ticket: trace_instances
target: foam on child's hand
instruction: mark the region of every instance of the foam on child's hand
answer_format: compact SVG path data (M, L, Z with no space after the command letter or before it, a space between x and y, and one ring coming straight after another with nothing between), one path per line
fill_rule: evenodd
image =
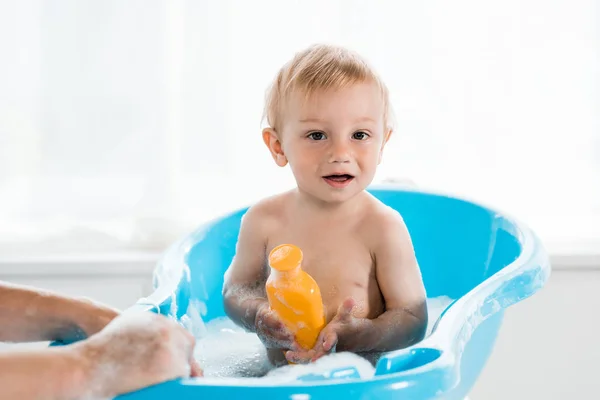
M245 331L227 318L221 318L209 322L203 327L201 337L198 338L195 350L195 358L203 369L205 378L243 378L250 383L255 380L261 381L268 379L270 383L281 383L292 382L303 376L312 374L319 375L338 368L353 367L358 371L362 379L367 379L373 376L374 369L370 362L355 354L346 352L333 354L324 357L311 364L286 366L275 369L269 361L266 350L256 334ZM428 322L427 335L430 334L436 321L452 300L445 296L427 299L428 313Z

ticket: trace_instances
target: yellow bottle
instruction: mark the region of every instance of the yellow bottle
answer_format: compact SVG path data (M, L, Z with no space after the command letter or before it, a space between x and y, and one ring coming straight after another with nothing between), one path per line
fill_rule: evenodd
M266 283L267 296L271 309L275 311L286 326L294 334L299 345L306 349L312 348L325 324L325 315L320 290L314 279L301 268L303 256L302 251L296 246L289 244L283 244L274 248L269 255L269 265L271 269L271 273Z

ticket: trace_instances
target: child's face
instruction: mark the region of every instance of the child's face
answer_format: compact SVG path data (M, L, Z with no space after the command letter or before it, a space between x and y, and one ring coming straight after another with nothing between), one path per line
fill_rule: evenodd
M341 202L349 199L367 187L372 181L381 158L382 151L390 132L385 129L384 112L384 105L380 90L375 84L366 82L335 90L315 92L306 102L302 92L291 97L284 116L282 131L275 135L278 139L275 148L280 147L280 155L274 159L282 167L288 161L298 184L299 189L323 201L330 202Z

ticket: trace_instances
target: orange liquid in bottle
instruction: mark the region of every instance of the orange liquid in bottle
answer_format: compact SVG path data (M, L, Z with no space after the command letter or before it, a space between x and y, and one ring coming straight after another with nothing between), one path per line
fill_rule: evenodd
M267 296L271 309L275 311L286 326L295 336L299 345L306 349L313 347L325 323L324 309L320 290L314 279L301 268L303 256L302 251L296 246L289 244L283 244L274 248L269 255L269 264L271 268L271 273L266 283Z

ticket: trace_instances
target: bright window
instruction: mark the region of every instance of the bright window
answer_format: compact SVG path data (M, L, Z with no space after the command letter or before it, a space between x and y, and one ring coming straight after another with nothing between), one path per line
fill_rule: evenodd
M418 185L475 199L507 211L530 224L552 251L592 244L600 237L600 160L597 7L593 0L545 2L541 0L477 1L241 1L156 1L48 2L38 1L2 2L0 14L0 251L4 254L75 252L108 252L135 249L159 250L203 220L294 185L289 171L276 168L260 138L264 91L279 67L296 52L315 41L349 45L367 57L388 83L399 127L386 151L378 180L389 178L411 179Z

